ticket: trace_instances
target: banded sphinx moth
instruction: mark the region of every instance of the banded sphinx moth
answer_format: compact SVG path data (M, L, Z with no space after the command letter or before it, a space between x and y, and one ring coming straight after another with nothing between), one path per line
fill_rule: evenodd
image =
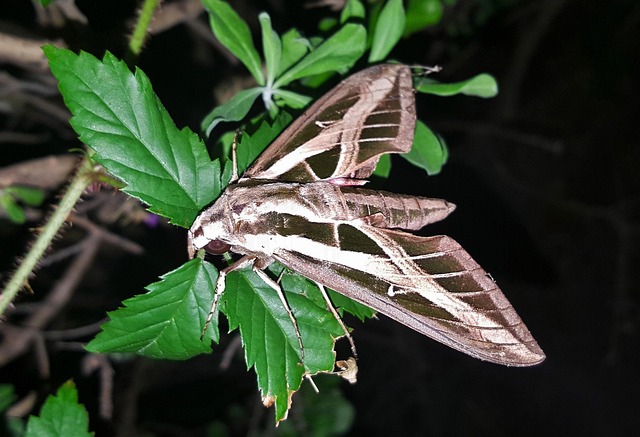
M527 366L541 363L545 355L498 286L458 243L446 236L420 237L407 232L443 219L456 207L445 200L403 195L362 188L382 154L408 152L412 146L416 117L412 72L405 65L376 65L347 78L315 103L286 129L239 178L235 174L232 182L215 203L197 217L189 232L189 250L191 258L199 248L220 254L228 250L244 256L221 273L217 285L214 306L223 290L226 273L250 265L275 288L279 286L261 270L275 260L318 283L366 305L425 335L476 358L510 366Z

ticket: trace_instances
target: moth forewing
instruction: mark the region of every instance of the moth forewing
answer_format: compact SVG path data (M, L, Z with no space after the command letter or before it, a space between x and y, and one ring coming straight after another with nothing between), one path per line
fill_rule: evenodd
M416 119L413 81L410 69L404 65L377 65L350 76L318 100L288 127L245 172L242 178L267 179L286 181L307 182L344 178L364 179L370 176L380 155L388 153L406 153L411 149Z
M446 236L420 237L396 229L415 230L447 216L455 206L443 200L393 194L361 188L363 178L368 178L381 154L410 151L415 123L415 102L410 69L401 65L378 65L346 79L314 104L282 133L249 168L237 183L231 184L214 204L199 215L189 233L190 254L215 242L264 265L274 260L320 284L367 305L421 333L474 357L505 365L526 366L542 362L544 354L504 295L483 269L453 240Z

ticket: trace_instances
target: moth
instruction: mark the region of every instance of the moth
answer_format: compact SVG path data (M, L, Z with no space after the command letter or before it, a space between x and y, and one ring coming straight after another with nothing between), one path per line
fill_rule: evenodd
M370 67L347 78L317 101L286 129L239 178L234 174L233 181L216 201L196 218L188 234L190 256L203 247L212 253L223 253L228 250L244 256L222 271L218 280L214 305L224 289L226 273L249 266L277 290L278 284L261 270L275 260L322 286L328 287L450 347L482 360L509 366L529 366L542 362L545 356L525 325L497 285L460 245L448 236L419 236L409 233L448 216L456 207L445 200L397 194L363 188L382 154L408 152L412 147L416 118L412 71L408 66L387 64Z

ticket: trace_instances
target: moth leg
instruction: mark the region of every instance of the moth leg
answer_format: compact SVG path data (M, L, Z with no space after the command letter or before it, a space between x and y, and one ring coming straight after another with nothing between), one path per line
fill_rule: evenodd
M301 336L296 319L295 318L279 284L272 279L262 270L256 266L254 266L253 270L264 282L276 291L294 327L295 333L298 341L301 354L301 360L304 365L304 348L302 342Z
M233 140L231 154L232 152L232 176L230 182L231 184L239 179L238 171L237 158L237 147L239 132L237 129L234 133L234 138Z
M358 355L357 355L355 343L346 326L337 312L326 291L323 285L316 282L316 284L319 288L321 293L327 304L328 308L332 313L334 317L338 322L343 330L350 344L352 353L354 358L357 359Z
M309 374L305 374L305 377L309 382L316 394L320 393L320 392L317 386L310 375Z
M244 256L231 265L219 271L219 275L216 282L213 302L202 332L200 338L202 340L217 308L218 303L221 296L224 292L226 285L226 278L227 274L233 271L241 269L254 262L256 257Z

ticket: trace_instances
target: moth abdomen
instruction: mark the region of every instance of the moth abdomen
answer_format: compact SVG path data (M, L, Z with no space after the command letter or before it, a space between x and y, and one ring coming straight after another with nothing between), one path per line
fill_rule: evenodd
M412 230L418 230L427 225L441 220L447 217L455 208L454 204L442 199L422 197L398 194L381 191L346 187L341 187L340 191L348 208L356 218L363 218L375 216L375 220L371 224L377 227L386 228L394 228Z

